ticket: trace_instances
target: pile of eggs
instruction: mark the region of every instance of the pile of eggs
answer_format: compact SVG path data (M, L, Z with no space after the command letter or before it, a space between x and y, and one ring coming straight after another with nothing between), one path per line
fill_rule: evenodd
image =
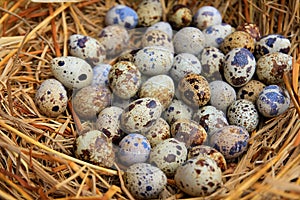
M226 170L227 163L236 160L247 150L250 134L257 129L260 119L277 116L283 113L289 108L290 98L282 83L283 73L291 70L292 58L288 53L291 45L289 40L282 35L272 34L261 37L259 30L255 24L246 23L236 28L222 22L221 14L215 7L203 6L194 14L185 5L175 5L167 15L168 22L161 21L163 12L162 6L159 0L142 0L136 11L124 5L117 5L108 10L105 20L106 27L102 29L97 38L76 34L70 36L68 42L69 56L53 58L50 63L54 78L44 81L36 91L35 103L42 114L55 118L66 111L68 98L72 98L73 108L81 120L93 123L93 130L78 134L75 146L75 157L105 167L112 167L116 161L123 168L125 185L136 199L157 199L167 184L167 179L174 179L177 188L191 196L208 196L222 186L222 171ZM129 33L137 27L146 27L138 47L129 46L131 38ZM67 90L73 91L73 97L67 97Z

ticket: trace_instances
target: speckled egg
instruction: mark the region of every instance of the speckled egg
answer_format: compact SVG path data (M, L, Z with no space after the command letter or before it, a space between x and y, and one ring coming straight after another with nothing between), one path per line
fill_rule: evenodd
M259 114L255 107L255 104L250 101L243 99L239 99L241 100L237 100L231 104L228 108L227 112L227 116L228 120L231 125L235 125L243 127L250 133L255 130L259 122Z
M225 56L218 48L214 47L205 47L202 52L198 56L201 63L202 68L201 75L205 77L209 82L216 80L222 80L222 75L223 67Z
M220 49L225 55L233 49L238 48L244 48L248 50L252 53L254 52L255 41L254 38L252 38L250 34L244 31L235 31L233 32L224 38L224 40L220 46Z
M120 61L113 65L109 72L108 79L109 77L109 85L115 95L124 99L128 99L136 94L140 86L141 82L141 74L137 67L132 62L124 61Z
M114 164L115 158L115 154L114 154L112 142L107 138L105 134L100 131L96 130L92 130L83 134L76 138L75 154L77 158L98 165L105 167L110 167Z
M230 35L234 30L234 29L231 25L224 23L220 23L222 24L213 25L206 28L202 31L205 37L205 46L208 47L212 46L213 47L219 48L219 47L223 42L226 36Z
M58 81L55 79L47 79L39 86L36 92L35 97L35 103L37 107L41 113L49 117L56 117L58 116L66 110L67 104L68 99L66 90L62 84Z
M82 88L91 84L93 79L93 74L92 67L84 60L83 59L71 56L64 56L62 57L57 57L52 59L50 63L50 66L53 74L55 78L61 82L64 86L70 89L78 89Z
M177 82L178 82L185 76L191 73L197 74L201 74L202 67L200 62L198 58L194 55L189 53L179 53L181 54L177 54L174 58L174 61L171 69L170 70L170 76Z
M152 25L146 29L146 34L148 31L155 30L159 30L164 32L168 34L169 38L172 38L173 36L173 31L171 25L167 22L162 21L158 22Z
M193 18L192 12L187 6L180 4L175 4L170 10L167 15L167 20L175 30L178 30L184 27L186 27L190 25L192 21L192 16Z
M142 40L142 47L153 46L160 46L165 48L171 51L172 52L174 52L174 48L172 40L173 39L169 37L168 34L160 30L150 30L143 35Z
M172 66L174 57L173 52L169 50L162 47L156 46L148 46L150 47L145 47L137 52L134 58L136 58L134 62L142 74L150 76L165 74L169 71Z
M156 76L150 77L148 80L143 83L140 89L139 93L139 97L143 98L144 97L150 97L158 99L162 105L164 109L168 107L172 100L175 92L175 87L172 78L167 75L158 75Z
M227 82L233 86L234 87L240 87L248 83L252 78L255 72L256 68L256 62L255 58L252 53L248 50L244 48L233 48L227 55L226 53L224 64L224 76Z
M111 68L111 65L109 64L99 64L94 67L93 68L93 78L92 85L94 86L103 85L107 86L109 85L108 76L109 72Z
M149 163L161 169L166 175L166 176L171 177L175 174L176 170L180 165L186 161L187 153L187 149L185 146L185 144L173 138L169 138L156 145L151 151L149 161Z
M185 27L181 29L174 35L173 42L175 50L175 53L179 54L180 53L188 53L193 54L196 56L203 50L205 43L205 37L203 33L198 29L194 27Z
M167 179L164 173L158 168L154 166L147 163L137 163L133 165L132 165L128 168L126 170L124 174L124 182L126 187L134 197L134 198L139 199L157 199L167 184Z
M211 92L211 95L210 104L219 110L223 111L225 114L227 111L228 106L236 100L236 93L233 87L226 82L225 81L217 80L210 83L209 84Z
M258 41L260 39L261 35L259 28L256 24L252 23L248 23L246 22L238 26L236 30L239 31L244 31L251 35L255 40L256 41Z
M257 106L258 110L263 116L268 117L274 117L279 115L283 113L289 108L290 102L290 97L287 91L280 87L276 85L267 85L262 91L259 95L258 99L257 100Z
M233 125L229 125L221 128L215 131L212 135L210 139L210 146L211 146L216 149L223 154L226 159L231 159L236 158L243 154L247 149L248 148L249 134L246 129L242 127Z
M122 130L126 132L127 133L132 133L145 132L149 130L155 123L160 117L163 110L163 108L160 102L156 99L148 97L144 97L146 98L141 98L136 100L132 102L126 107L121 115L121 122Z
M196 111L194 113L192 119L198 123L204 128L208 135L210 135L216 130L222 127L229 125L225 113L222 111L213 106L208 105L200 108Z
M188 159L199 156L203 156L204 155L209 157L215 161L222 171L225 171L227 167L227 165L225 157L218 151L214 148L206 145L200 145L193 147L189 150L188 155Z
M138 24L141 26L147 27L159 22L163 14L163 9L160 0L142 0L139 4L137 8L137 12L139 19L139 20Z
M97 129L98 130L102 131L108 138L112 140L112 142L116 144L119 143L120 138L123 136L123 133L121 129L120 121L120 117L123 111L123 109L119 107L114 106L110 106L103 109L99 114L97 118L97 120L95 124Z
M222 183L222 174L221 170L217 165L215 161L209 157L204 155L200 156L200 155L196 157L189 159L184 163L178 167L174 178L176 184L178 188L187 194L193 196L206 196L214 192Z
M257 62L256 73L258 77L258 80L262 81L264 83L269 85L272 84L277 84L283 82L283 73L291 71L292 67L292 56L279 52L274 52L265 55L259 58Z
M248 83L239 89L237 95L237 99L245 99L250 101L255 104L257 99L258 99L259 94L263 89L266 85L261 82L257 80L250 80Z
M112 99L112 94L110 90L107 86L86 86L88 87L81 88L74 96L72 100L73 106L75 111L78 115L80 118L87 119L96 119L99 112L109 105L111 105Z
M215 7L211 6L201 6L194 15L193 18L193 22L195 26L202 30L210 26L218 24L221 24L222 20L222 18L221 14Z
M182 119L178 119L178 120L174 122L171 126L171 135L176 139L181 142L185 143L186 147L188 148L199 145L203 144L206 140L207 136L207 134L204 128L194 120Z
M270 35L266 35L260 38L260 40L256 42L255 47L255 56L257 59L264 55L269 54L267 53L280 52L286 54L290 51L291 46L291 42L287 38L282 35L278 34L268 34Z
M209 102L211 94L209 84L206 79L202 76L198 74L188 74L182 79L180 81L178 85L178 89L181 97L184 102L188 105L192 107L197 108L200 106L204 106L205 105Z
M170 124L174 123L176 120L181 119L192 119L193 109L187 105L182 101L177 99L173 99L171 103L167 109L166 108L163 114L163 118Z
M119 144L118 157L119 161L123 164L127 166L129 166L136 163L143 163L147 161L149 157L151 149L151 146L149 142L146 137L140 134L131 133L133 134L129 134L122 139Z
M129 35L125 27L118 25L109 25L102 29L99 34L98 37L99 42L103 45L106 51L107 58L111 58L117 56L122 52L125 50L128 45L129 41Z
M105 23L107 26L110 25L117 24L125 27L126 28L135 28L138 23L138 16L136 12L131 8L127 6L123 5L117 5L112 7L111 7L106 14L105 19Z
M106 56L106 51L103 45L93 38L88 36L78 34L74 34L69 37L68 42L68 48L70 55L81 58L85 60L92 66L102 63L105 60Z

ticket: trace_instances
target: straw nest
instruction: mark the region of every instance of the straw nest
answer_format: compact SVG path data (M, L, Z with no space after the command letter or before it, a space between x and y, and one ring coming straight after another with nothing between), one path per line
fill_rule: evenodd
M43 116L38 112L33 99L37 87L43 80L52 77L48 62L55 56L67 55L66 41L70 34L79 33L95 37L103 27L103 21L106 11L116 3L129 5L135 9L139 1L131 0L116 1L93 0L74 3L59 3L47 4L33 3L27 0L5 1L1 0L0 5L0 137L0 198L5 199L111 199L128 199L132 198L124 186L122 178L122 171L117 168L107 169L84 162L73 157L73 145L76 134L75 124L79 122L73 112L70 103L67 112L56 118L48 118ZM289 1L285 0L270 1L264 0L220 0L216 1L206 0L199 1L195 0L187 1L177 1L187 5L194 11L202 5L212 5L218 8L223 16L223 21L235 27L244 22L255 22L259 27L263 35L270 33L279 33L285 35L292 43L290 54L294 57L293 74L285 76L285 85L292 97L293 102L289 110L280 116L263 122L257 131L252 133L248 151L241 157L237 163L231 163L228 170L223 173L224 183L221 188L206 199L300 199L300 135L298 74L300 61L300 8L298 0ZM168 180L168 186L165 191L169 199L188 198L183 194L173 190L173 180ZM175 1L162 0L165 14ZM199 197L194 199L203 199Z

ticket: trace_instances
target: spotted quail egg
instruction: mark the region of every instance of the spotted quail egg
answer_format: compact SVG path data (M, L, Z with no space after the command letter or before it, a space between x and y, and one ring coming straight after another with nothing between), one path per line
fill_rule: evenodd
M250 34L255 40L256 41L258 41L260 39L261 35L259 28L256 24L252 23L248 23L246 22L238 26L236 30L239 31L244 31Z
M178 119L178 120L174 122L171 126L171 135L176 139L181 142L184 142L187 148L203 144L206 140L207 136L207 134L204 128L194 120L182 119Z
M190 73L199 74L201 74L202 67L200 62L196 56L192 54L188 53L179 53L181 54L177 54L174 58L174 61L171 69L170 70L170 76L177 82L178 82L185 76Z
M216 130L222 127L229 125L225 114L223 111L219 110L216 107L209 105L199 108L197 111L194 112L192 119L198 123L204 128L208 135L210 135Z
M106 14L105 19L105 24L107 25L111 25L116 24L124 26L126 28L134 28L137 26L138 22L138 16L136 12L131 8L127 6L123 5L118 5L111 7Z
M50 63L50 66L53 74L55 78L61 82L64 86L70 89L79 89L83 87L87 86L91 84L93 79L93 74L92 67L84 60L83 59L71 56L64 56L60 57L57 57L52 59Z
M186 27L190 25L192 21L192 16L193 18L192 12L187 6L180 4L175 4L170 10L168 14L167 15L167 20L175 30L178 30L184 27Z
M110 167L114 164L115 156L113 149L112 141L108 139L105 134L100 131L96 130L92 130L83 134L76 138L75 154L77 158L90 162L94 164L106 167Z
M226 53L224 64L224 76L227 82L233 86L234 87L240 87L246 84L249 82L255 73L256 67L256 62L255 58L252 53L248 50L244 48L233 48L227 55Z
M121 115L121 129L127 133L132 133L145 132L149 130L155 123L160 117L162 112L163 108L160 102L156 99L148 97L144 97L146 98L141 98L134 101L129 104L124 110Z
M139 199L157 199L167 184L167 178L165 174L157 167L154 166L147 163L137 163L132 165L125 170L124 177L124 182L126 187L134 197L134 198Z
M179 54L180 53L188 53L193 54L196 56L203 50L205 43L205 37L203 33L198 29L194 27L185 27L181 29L174 35L173 42L175 50L175 53Z
M290 97L287 91L277 85L267 85L261 92L257 100L257 106L258 110L263 116L268 117L274 117L279 115L283 113L289 108L290 102Z
M234 125L228 125L230 126L225 126L219 129L212 133L210 140L210 146L211 146L216 149L223 154L226 159L231 159L236 158L243 154L247 149L248 148L249 134L246 129L242 127Z
M261 92L266 85L261 82L257 80L250 80L248 83L239 89L237 95L237 99L245 99L250 101L255 104L260 92Z
M209 102L211 94L209 84L206 79L202 76L198 74L188 74L182 79L180 81L178 85L178 89L181 97L184 102L188 105L192 107L197 108L200 106L204 106L205 105Z
M175 174L177 167L179 166L186 161L187 153L187 149L185 146L185 144L173 138L170 138L163 141L158 144L152 149L150 154L149 163L161 169L166 175L166 176L171 177Z
M111 105L112 99L112 94L110 90L107 86L88 86L83 88L82 87L79 91L78 90L74 96L72 101L75 112L82 118L85 119L96 119L99 112L109 105Z
M137 8L137 12L139 20L138 24L141 26L148 27L160 21L161 18L163 14L163 9L160 0L142 0L139 4Z
M93 78L92 85L95 86L100 85L104 85L108 86L109 85L108 76L109 72L111 68L111 65L109 64L99 64L94 67L93 68Z
M139 97L150 97L158 99L162 105L164 109L168 107L172 100L175 92L175 87L172 78L167 75L157 75L152 77L151 77L146 81L143 83L140 89L139 93Z
M250 133L255 130L259 122L259 114L255 107L255 104L250 101L243 99L242 99L234 101L228 108L227 113L229 124L243 127Z
M284 72L288 72L291 71L292 67L292 57L286 54L279 52L274 52L265 55L259 58L257 62L256 73L258 77L258 79L264 83L269 85L272 84L277 84L282 82L283 80L283 76Z
M178 188L187 194L193 196L207 196L214 192L222 183L222 174L221 170L217 165L215 161L209 157L204 155L200 156L200 155L196 157L189 159L184 163L178 167L174 178L176 184Z
M254 52L255 41L254 38L252 38L250 34L244 31L235 31L233 32L224 38L224 40L220 46L220 49L225 55L233 49L238 48L244 48L248 50L252 53Z
M188 155L188 159L199 156L199 155L201 156L205 155L209 157L215 161L222 171L225 171L227 167L227 165L225 157L218 151L214 148L210 146L204 145L200 145L193 147L189 150Z
M187 105L182 101L177 99L173 99L171 103L167 109L166 108L163 114L163 118L170 124L174 123L176 120L181 119L192 119L193 109Z
M219 47L222 43L224 41L225 37L232 33L234 30L234 29L231 25L224 23L220 23L222 24L218 24L210 26L209 26L202 31L205 37L205 46L208 47L214 47L219 48Z
M169 38L173 39L172 38L173 36L173 31L171 25L167 22L161 21L159 22L158 22L152 25L146 29L146 34L148 31L155 30L159 30L164 32L168 34Z
M202 30L210 26L218 24L221 24L222 20L222 18L221 14L215 7L211 6L201 6L196 12L193 17L193 22L197 28L198 27L201 31Z
M124 99L128 99L134 96L137 92L140 86L141 82L141 74L140 72L134 63L127 61L120 61L115 64L112 67L109 72L108 78L109 82L109 85L114 94Z
M127 166L129 166L136 163L143 163L147 161L151 150L151 146L149 142L146 137L140 134L132 133L127 135L119 142L118 158L121 163Z
M198 55L202 68L201 75L205 77L209 82L216 80L222 80L222 75L223 67L225 56L218 48L214 47L210 46L212 47L205 47L199 56Z
M66 110L67 104L68 99L66 90L62 84L58 81L55 79L47 79L39 86L36 92L35 97L35 103L40 112L45 115L51 117L56 117L62 113Z
M286 54L290 51L291 46L291 42L287 38L282 35L278 34L268 34L270 35L266 35L260 38L260 40L255 43L255 56L257 59L262 56L266 54L276 52L280 52Z
M169 37L168 34L160 30L150 30L143 35L142 40L142 47L151 46L160 46L165 48L171 51L172 52L174 52L174 48L172 40L173 39Z
M217 80L216 81L212 81L209 85L210 86L211 94L210 104L215 107L219 110L223 111L225 114L227 111L227 109L230 104L236 100L236 93L233 87L226 82L225 81Z
M85 60L92 66L99 64L100 64L105 60L106 56L106 52L104 46L100 43L94 38L87 36L78 34L74 34L69 37L68 42L68 47L69 53L73 56L81 58Z

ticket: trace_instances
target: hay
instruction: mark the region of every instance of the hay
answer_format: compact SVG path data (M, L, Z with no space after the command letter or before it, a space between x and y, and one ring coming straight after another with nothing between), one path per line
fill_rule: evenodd
M103 21L105 13L111 6L117 3L126 4L136 9L138 1L134 0L113 1L95 0L72 3L39 4L24 0L17 1L0 1L0 106L0 198L5 199L58 199L62 200L81 199L133 199L125 187L122 178L122 172L116 165L116 170L99 167L77 159L73 158L73 144L77 133L75 127L82 127L70 104L65 114L55 118L48 118L41 115L34 104L33 98L37 87L44 80L52 76L48 63L53 57L67 55L66 38L71 34L78 33L95 37L103 27ZM231 163L228 170L223 173L224 179L224 185L206 199L299 199L300 193L300 134L299 105L300 101L298 84L300 59L300 1L233 0L229 1L215 1L179 0L178 2L188 5L194 12L202 5L213 5L221 11L224 21L235 27L244 22L256 22L263 35L270 33L280 33L289 38L292 43L290 54L294 57L293 70L292 76L285 75L285 84L292 98L293 102L289 110L280 116L262 123L258 131L252 133L249 149L237 163ZM168 179L168 186L165 191L169 199L186 198L184 194L178 193L173 189L174 181ZM164 16L175 2L164 0ZM190 199L204 199L199 197Z

